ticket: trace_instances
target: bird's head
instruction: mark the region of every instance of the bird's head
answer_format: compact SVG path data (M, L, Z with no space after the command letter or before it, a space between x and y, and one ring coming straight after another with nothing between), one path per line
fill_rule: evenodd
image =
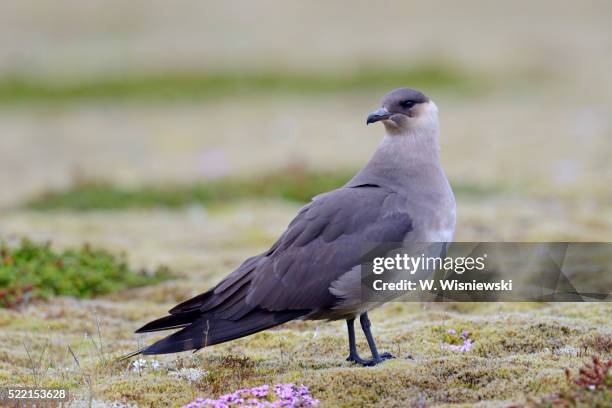
M386 94L381 101L381 107L368 115L366 123L368 124L382 121L386 129L388 134L401 134L432 131L437 132L438 126L437 108L434 102L421 92L410 88L398 88Z

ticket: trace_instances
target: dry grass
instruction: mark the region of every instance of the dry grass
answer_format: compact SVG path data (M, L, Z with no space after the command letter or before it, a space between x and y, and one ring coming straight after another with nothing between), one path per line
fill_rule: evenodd
M347 344L344 323L293 322L279 328L193 354L154 357L163 364L158 370L146 369L140 374L114 359L159 336L138 339L132 332L144 322L164 314L173 304L209 287L249 254L258 252L278 234L297 207L282 202L243 202L224 208L161 211L48 215L24 212L2 217L3 226L14 233L38 232L40 238L53 236L59 247L86 240L109 249L130 248L130 260L137 266L163 261L182 273L182 279L118 293L94 300L56 299L46 303L37 303L18 311L0 310L0 384L52 385L68 387L82 400L137 402L140 406L180 405L197 396L216 396L235 388L274 382L296 382L310 385L313 395L327 406L353 406L367 404L382 406L402 406L424 402L437 406L478 403L502 406L562 390L566 387L563 367L577 368L592 352L609 357L609 316L612 308L607 304L439 304L393 303L373 312L372 319L380 347L401 357L375 368L358 368L344 361ZM475 343L470 353L457 353L441 348L446 329L468 330ZM484 213L479 222L486 224L485 202L479 210L474 203L459 203L473 216L464 216L459 239L485 235L477 227L476 213ZM205 370L207 374L194 381L172 374L183 369ZM504 224L520 238L521 230L508 222ZM527 216L510 212L508 220ZM360 337L359 348L366 350L365 341ZM68 347L79 361L78 367ZM147 357L149 367L154 358ZM29 359L26 347L34 357Z
M145 320L158 316L170 305L143 301L140 293L132 291L122 299L90 301L59 299L49 304L32 305L22 313L4 310L0 314L3 342L1 350L0 384L68 386L76 397L87 399L128 401L147 406L185 403L197 395L214 396L242 387L274 382L297 382L309 385L314 395L327 406L352 406L370 403L382 406L401 406L406 401L422 399L432 405L485 403L494 404L524 401L529 395L545 395L565 388L563 368L579 366L596 349L582 347L585 341L598 336L610 336L605 316L612 311L607 304L566 304L525 306L520 304L474 305L443 305L391 304L375 312L372 316L381 348L395 353L399 358L375 368L360 368L343 361L347 350L343 323L322 324L298 322L224 345L216 346L194 355L156 357L163 365L157 371L149 368L138 374L125 363L115 363L113 359L137 347L132 330ZM470 331L475 342L471 352L455 353L441 348L443 336L447 328ZM171 373L182 368L195 368L208 372L194 382L174 377ZM33 365L27 355L25 346L39 361ZM69 345L79 361L78 367L68 350ZM100 321L100 333L97 332L96 315ZM365 351L365 342L361 339L359 346ZM157 290L164 293L165 287L161 284Z

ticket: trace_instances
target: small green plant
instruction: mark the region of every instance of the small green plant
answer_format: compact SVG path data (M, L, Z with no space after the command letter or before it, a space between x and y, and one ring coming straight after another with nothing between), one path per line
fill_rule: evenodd
M253 178L225 178L211 181L160 186L148 185L133 189L117 187L107 182L92 180L80 181L66 191L48 191L23 204L25 208L41 211L66 210L82 211L99 210L120 210L138 208L178 208L194 204L207 205L235 200L259 198L280 199L301 203L309 202L316 195L341 187L354 176L357 170L349 169L333 171L314 171L297 166L292 166L277 172ZM457 195L480 197L499 193L505 187L491 186L483 186L453 182L453 189Z
M24 238L18 246L10 247L4 242L0 242L0 307L14 307L34 299L47 299L57 295L87 298L129 288L158 283L171 277L170 271L164 267L160 267L152 273L131 270L124 255L117 257L104 250L91 248L88 244L79 249L68 249L61 252L55 252L48 242L40 245Z
M300 168L290 168L282 171L252 179L229 178L205 183L181 184L166 186L145 186L135 189L124 189L103 182L91 181L82 182L67 191L49 192L35 198L24 206L37 210L46 210L69 209L78 211L99 210L111 210L135 208L152 208L157 207L176 208L194 204L205 205L248 198L275 198L306 203L315 195L343 186L352 176L354 171L336 172L315 172Z

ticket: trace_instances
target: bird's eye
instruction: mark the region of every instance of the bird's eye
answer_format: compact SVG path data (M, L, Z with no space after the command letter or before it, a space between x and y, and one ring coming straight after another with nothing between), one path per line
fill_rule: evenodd
M402 108L408 109L414 106L416 102L408 100L403 100L405 101L400 101L399 103Z

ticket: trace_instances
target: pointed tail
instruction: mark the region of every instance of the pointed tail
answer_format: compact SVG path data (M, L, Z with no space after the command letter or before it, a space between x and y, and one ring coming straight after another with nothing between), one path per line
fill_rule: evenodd
M167 316L152 322L139 329L136 333L152 332L182 327L182 329L162 339L147 347L122 357L122 360L141 354L148 355L173 353L190 350L198 350L205 347L244 337L300 317L309 312L303 310L272 312L257 308L236 320L227 319L216 317L212 314L204 314L196 317L194 312Z

